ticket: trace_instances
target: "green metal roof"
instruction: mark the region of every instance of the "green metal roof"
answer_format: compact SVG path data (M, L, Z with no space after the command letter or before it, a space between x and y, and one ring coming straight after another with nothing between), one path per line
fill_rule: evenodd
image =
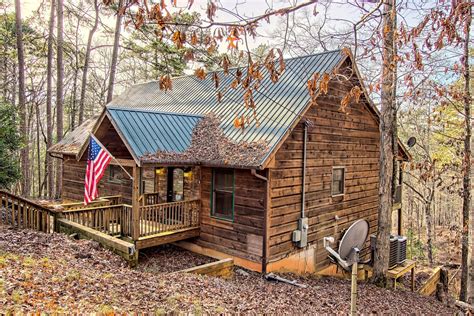
M192 131L196 124L203 116L174 113L170 113L133 109L108 107L107 112L108 116L114 125L123 136L132 151L132 155L138 158L148 153L155 153L158 151L166 151L181 152L188 148L191 142Z
M259 126L252 124L243 130L233 127L233 121L236 115L251 115L252 109L245 109L241 88L234 89L230 86L237 68L229 70L230 74L226 75L221 71L216 72L220 79L220 84L217 90L211 74L207 74L206 79L202 80L193 75L174 78L171 91L161 91L157 81L135 85L111 101L107 106L115 119L123 122L120 128L129 131L124 133L130 143L135 143L138 156L148 150L146 144L157 144L166 150L182 151L185 144L189 144L191 133L189 128L195 124L196 115L217 114L221 120L221 126L229 139L236 142L244 141L248 142L263 141L268 145L268 153L263 160L262 164L306 108L310 98L307 88L307 81L316 73L330 73L346 59L347 55L341 50L327 52L285 60L285 70L276 83L271 82L265 68L261 87L253 93ZM148 114L151 118L146 118L145 112L132 112L131 109L137 109L158 112L162 114ZM173 127L172 132L165 126L173 126L173 123L185 124L182 131L178 131L178 127ZM222 93L221 103L217 99L218 90ZM245 78L247 69L241 68L243 78ZM173 116L165 116L164 113L171 113ZM165 142L162 133L166 133ZM148 132L154 136L146 135Z

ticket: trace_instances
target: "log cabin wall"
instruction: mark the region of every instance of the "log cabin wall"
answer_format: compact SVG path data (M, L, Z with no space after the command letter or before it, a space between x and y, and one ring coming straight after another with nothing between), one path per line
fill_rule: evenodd
M252 175L250 170L246 170L236 169L234 176L234 221L218 219L211 216L211 206L212 168L201 167L201 232L197 244L203 247L210 248L229 255L260 263L262 259L263 239L264 233L263 229L264 225L264 208L266 192L266 185L265 181L258 179Z
M291 240L292 233L297 227L297 221L300 216L301 208L304 118L310 120L315 126L308 127L307 148L306 193L305 214L309 219L308 247L311 251L309 262L313 265L309 270L318 272L328 264L327 252L323 247L323 236L333 236L338 240L342 237L340 233L357 219L367 219L370 224L370 233L376 232L378 201L379 146L380 142L378 121L365 104L366 100L361 96L359 104L351 103L347 108L347 114L340 109L341 99L357 82L353 81L344 83L331 81L327 95L318 97L317 104L310 108L274 156L274 168L270 169L270 203L271 207L269 225L269 262L275 262L295 254L303 254L303 249L297 248ZM331 193L332 173L335 166L345 167L345 194L334 198ZM362 253L366 256L369 252L367 246ZM305 264L309 263L306 257Z
M105 116L103 121L98 129L95 133L96 138L100 141L115 158L120 159L126 159L131 160L133 158L128 149L121 139L119 135L108 118L109 117ZM86 151L83 156L87 156L87 151Z
M62 197L64 201L83 201L84 197L84 184L86 165L86 160L77 161L74 156L64 156L63 165ZM99 188L98 188L100 196L118 195L118 194L122 195L124 203L131 204L132 188L132 181L120 167L112 165L109 165L103 177L99 183ZM115 167L115 176L112 180L110 169ZM125 167L130 174L132 173L132 167Z

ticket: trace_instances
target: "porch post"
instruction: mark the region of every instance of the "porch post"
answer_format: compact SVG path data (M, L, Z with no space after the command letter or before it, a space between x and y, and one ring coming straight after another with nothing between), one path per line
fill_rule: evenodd
M140 191L139 193L140 183L141 179L140 178L141 168L136 165L133 168L133 176L132 199L132 225L133 229L132 238L134 241L138 240L140 234L139 211L139 203Z

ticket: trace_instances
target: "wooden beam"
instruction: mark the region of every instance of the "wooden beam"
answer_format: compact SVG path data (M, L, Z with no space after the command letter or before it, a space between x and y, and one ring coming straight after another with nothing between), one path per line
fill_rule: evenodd
M190 273L198 274L203 275L217 276L225 278L229 278L234 274L232 269L234 265L234 260L231 258L221 260L202 265L197 266L179 271L179 272Z
M123 254L131 256L135 253L135 248L133 244L106 234L88 227L79 224L68 220L63 218L57 219L61 226L74 231L86 238L97 241L105 247L115 250Z
M141 168L135 165L133 168L133 177L132 200L132 225L133 229L132 234L132 240L138 240L140 235L139 214L139 209L140 205L139 200L140 194L139 190L140 184L140 178Z
M135 161L130 159L115 159L116 161L113 160L113 158L110 162L111 165L120 165L128 167L132 167L136 165Z
M436 267L431 275L419 291L420 294L428 296L432 294L436 291L436 287L438 282L440 278L440 275L441 267Z
M188 228L180 230L167 232L149 236L139 238L135 243L137 249L142 249L156 246L166 244L199 236L200 232L200 228Z

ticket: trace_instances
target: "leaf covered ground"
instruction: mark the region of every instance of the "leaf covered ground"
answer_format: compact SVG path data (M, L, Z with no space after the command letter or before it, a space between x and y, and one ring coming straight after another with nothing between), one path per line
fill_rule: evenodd
M238 274L231 280L173 272L150 272L145 269L130 269L122 259L91 241L71 239L61 234L47 234L26 230L19 231L0 227L0 313L53 312L74 313L150 312L155 313L182 312L194 314L208 313L215 314L236 312L246 314L299 314L330 313L347 314L349 309L350 285L348 281L329 278L299 277L298 281L307 285L305 289L282 283L272 283L265 280L258 273ZM446 307L432 298L428 298L400 290L394 291L378 288L370 284L359 283L359 310L367 313L414 314L452 314L456 311Z

